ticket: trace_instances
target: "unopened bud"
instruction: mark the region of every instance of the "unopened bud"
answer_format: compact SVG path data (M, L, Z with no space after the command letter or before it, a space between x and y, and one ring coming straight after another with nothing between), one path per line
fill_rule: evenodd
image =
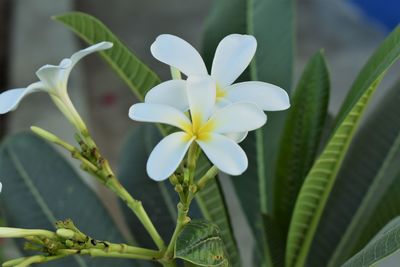
M63 229L58 229L56 232L57 235L61 237L66 239L70 239L74 238L75 234L75 232L69 229L67 229L61 228Z
M169 176L171 177L169 178L172 185L176 185L179 184L179 181L176 175L172 174L174 175Z
M196 185L191 185L190 184L189 189L193 194L197 192L198 189Z
M68 150L69 151L74 151L75 149L74 147L61 139L57 136L39 127L33 126L31 126L31 130L37 135L43 138L44 139L61 146Z
M183 192L183 188L182 185L179 184L175 186L175 191L179 193L182 192Z
M66 240L65 243L66 246L70 248L74 246L74 242L70 240Z

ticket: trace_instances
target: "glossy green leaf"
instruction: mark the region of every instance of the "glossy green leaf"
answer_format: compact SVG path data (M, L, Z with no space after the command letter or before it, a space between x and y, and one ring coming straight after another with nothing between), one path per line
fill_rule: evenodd
M391 221L358 253L345 263L342 267L368 267L378 262L393 253L400 249L400 217L397 217Z
M5 208L5 212L8 223L11 227L25 228L54 229L54 223L58 220L71 218L82 231L98 239L114 242L126 242L115 225L112 219L95 194L87 187L72 167L48 144L32 134L24 133L10 137L3 142L0 149L0 174L3 187L1 195L1 201ZM132 265L132 261L117 259L94 259L79 257L71 257L58 261L49 263L43 266L109 266L113 264L120 266L127 266Z
M286 241L287 234L292 213L298 193L304 180L314 161L317 152L325 122L329 100L329 93L330 87L328 71L323 54L319 52L312 57L306 66L298 85L291 99L292 104L288 114L283 133L280 146L276 171L276 180L274 190L273 213L272 217L278 227L281 235L282 243Z
M397 162L395 151L399 149L398 141L400 130L399 104L400 98L400 83L394 87L388 93L369 114L359 131L356 135L346 156L324 213L313 244L308 262L312 266L316 265L327 266L329 260L335 251L335 256L330 260L331 266L338 266L365 245L373 235L392 218L398 215L400 211L395 208L382 208L377 215L374 207L385 198L390 198L392 204L385 203L390 207L400 202L400 193L389 194L389 188L396 188L397 180L390 169L397 166L400 170L400 166ZM338 247L339 241L341 245Z
M109 41L114 44L113 48L100 53L103 58L136 95L139 100L143 100L146 92L160 82L158 76L143 63L126 46L99 20L87 14L79 12L71 12L54 17L55 20L61 22L73 31L86 42L91 45L103 41Z
M339 169L353 137L363 113L372 95L389 67L396 61L400 54L400 28L398 28L385 40L368 62L364 70L368 70L369 74L363 71L359 74L362 76L375 76L375 80L367 79L372 83L359 85L357 81L351 91L362 91L362 95L355 103L351 102L351 107L346 108L347 112L344 119L337 128L320 156L315 163L307 176L299 194L295 207L289 231L286 255L286 266L290 267L295 266L304 266L306 260L318 225L319 223L328 198L336 179ZM377 73L375 67L378 67L380 71ZM358 86L363 86L360 90Z
M222 239L220 236L220 231L216 225L206 221L200 220L194 220L187 224L179 235L175 247L175 257L188 261L200 266L207 266L211 267L222 266L228 266L228 260L225 255L224 244Z

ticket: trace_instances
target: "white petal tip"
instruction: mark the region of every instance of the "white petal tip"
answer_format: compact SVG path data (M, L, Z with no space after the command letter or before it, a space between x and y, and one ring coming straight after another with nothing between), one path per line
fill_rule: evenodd
M130 119L135 120L135 114L134 116L135 109L135 105L137 104L133 105L129 108L128 115Z

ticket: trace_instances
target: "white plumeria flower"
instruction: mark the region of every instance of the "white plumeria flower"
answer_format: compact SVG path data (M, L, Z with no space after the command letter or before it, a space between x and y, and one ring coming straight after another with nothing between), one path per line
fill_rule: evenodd
M69 76L72 69L80 59L92 53L110 48L114 45L109 42L101 42L75 53L69 58L65 58L57 65L43 65L36 73L40 81L32 84L25 88L11 89L0 94L0 115L16 109L23 98L31 93L43 91L49 93L51 97L60 110L64 113L71 122L81 124L75 113L75 109L72 104L68 95L67 86Z
M200 77L190 76L187 81L187 96L190 113L190 118L182 111L175 107L163 104L141 103L133 105L129 111L129 117L134 120L146 122L165 123L176 127L182 130L171 134L161 140L150 154L147 164L147 172L152 179L159 181L166 179L173 174L184 157L190 145L194 142L198 144L212 163L223 172L233 175L239 175L245 171L248 165L247 156L240 146L234 141L223 134L230 133L237 133L254 130L264 125L266 121L266 114L254 104L248 103L235 103L222 108L215 111L216 93L215 83L209 77Z
M205 75L209 76L215 81L217 89L217 105L221 107L231 103L243 101L253 103L265 111L275 111L284 110L290 107L289 98L285 90L275 85L263 82L255 81L242 82L233 84L236 79L240 76L250 63L255 53L257 45L257 41L253 36L249 35L232 34L225 37L219 44L216 50L212 65L211 74L209 75L206 67L200 55L193 46L184 40L176 36L168 34L159 35L151 47L151 53L156 59L177 69L187 76L192 76ZM181 80L171 80L158 85L148 92L144 101L150 103L167 104L182 110L187 109L189 105L185 90L185 81Z

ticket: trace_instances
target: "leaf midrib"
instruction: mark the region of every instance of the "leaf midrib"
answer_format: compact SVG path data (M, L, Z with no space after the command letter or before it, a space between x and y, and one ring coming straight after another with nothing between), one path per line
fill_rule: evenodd
M8 143L5 148L5 152L10 156L11 160L14 164L16 170L19 175L22 179L24 183L28 188L33 197L45 215L45 216L49 223L53 225L57 220L51 210L42 196L39 191L32 182L32 180L27 172L23 166L17 155L13 151ZM74 255L74 258L81 267L88 267L88 265L80 258Z
M393 162L393 160L400 151L400 131L397 137L393 143L390 150L377 174L374 179L374 181L360 205L360 208L356 212L350 224L342 238L332 257L328 266L332 266L337 261L340 254L336 254L343 250L347 242L349 242L349 238L355 238L354 233L360 234L360 226L355 222L359 222L361 218L366 216L374 212L374 208L380 203L374 200L377 200L376 192L381 192L378 198L382 197L382 193L387 191L382 189L383 185L387 190L393 180L382 183L384 176L386 172L390 167ZM350 242L354 245L354 241Z

